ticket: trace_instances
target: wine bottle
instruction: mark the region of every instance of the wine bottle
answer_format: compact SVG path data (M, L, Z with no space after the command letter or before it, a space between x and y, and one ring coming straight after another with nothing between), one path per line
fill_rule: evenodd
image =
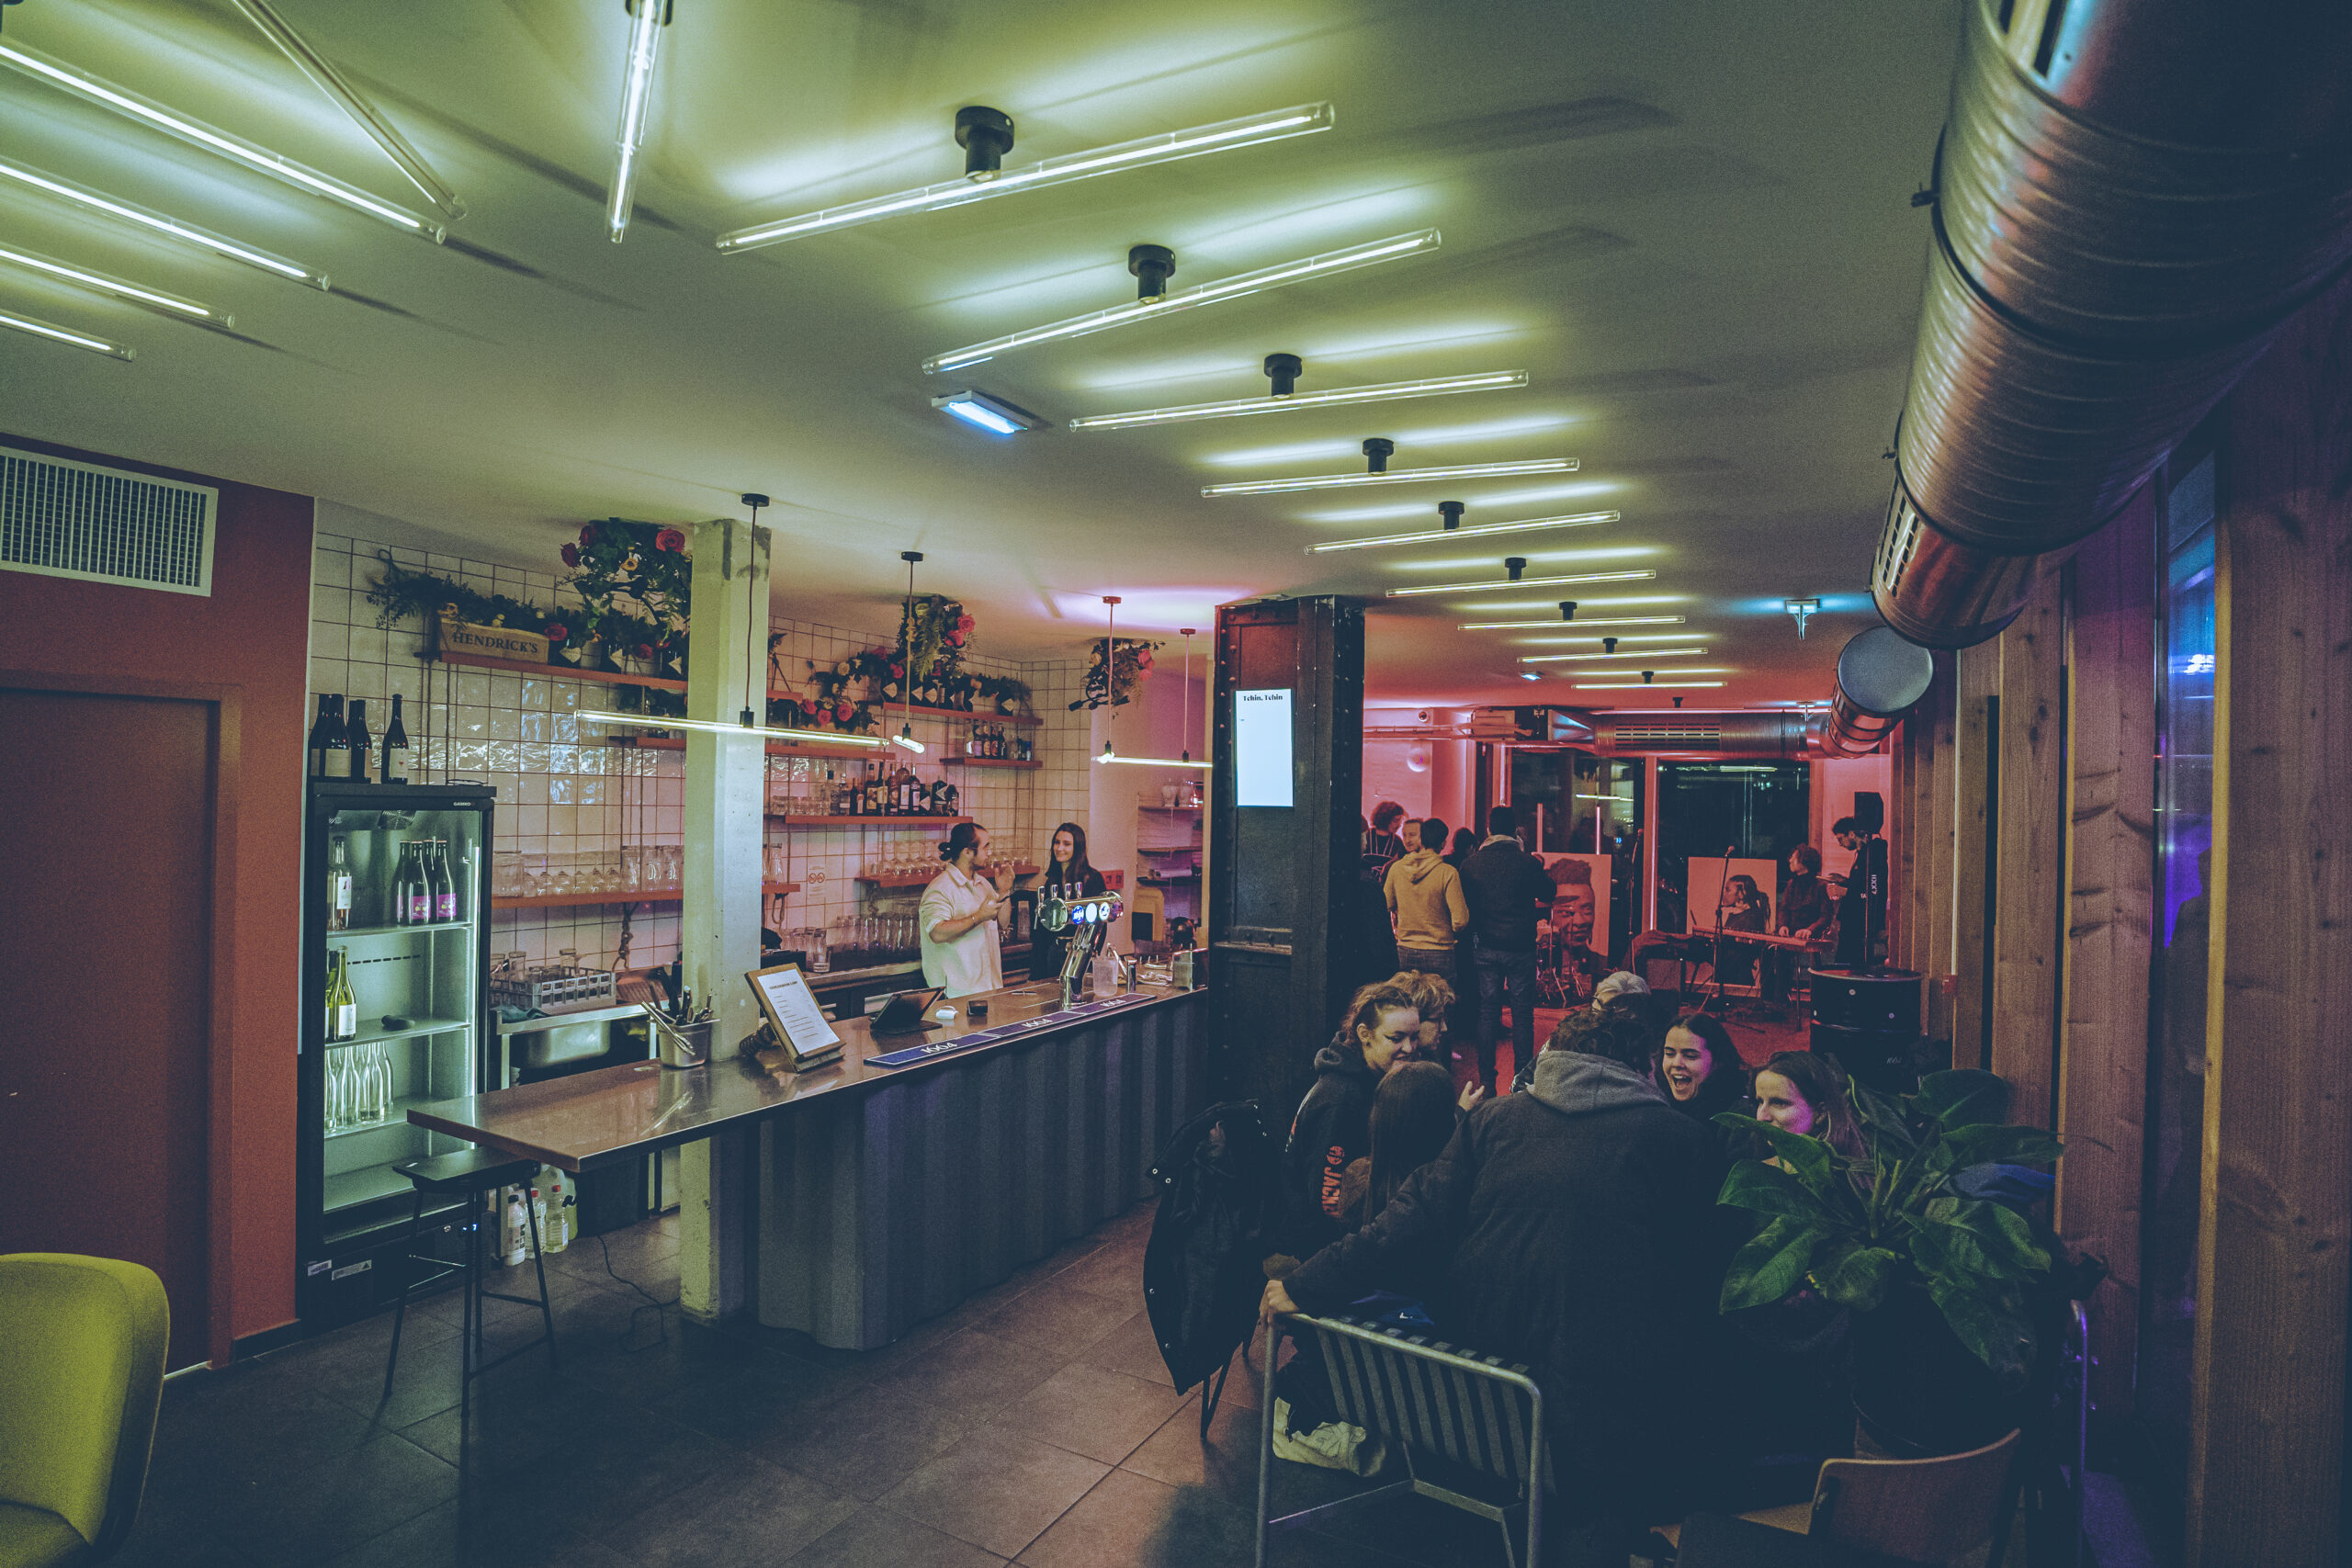
M347 860L345 840L339 836L332 839L325 893L326 928L330 931L344 931L349 927L352 904L353 882Z
M402 719L402 696L396 693L391 698L391 713L381 744L380 782L387 784L407 784L408 751L409 744Z
M434 892L425 863L425 850L423 841L412 841L403 848L403 874L400 883L401 901L403 913L401 923L412 925L431 924L434 918Z
M458 897L444 840L435 840L429 843L427 870L433 897L434 919L444 923L458 919Z
M308 737L307 748L309 755L308 771L311 778L326 777L326 755L330 735L341 727L334 716L334 696L321 694L318 698L318 713Z
M373 745L366 722L365 698L349 698L346 740L348 777L365 783L369 776Z
M339 951L330 954L330 974L326 993L326 1041L334 1043L355 1039L358 1032L357 1009L348 978L347 955Z
M348 780L356 776L349 746L348 728L344 716L343 699L338 695L327 699L331 705L327 721L328 727L323 741L322 776L333 780Z

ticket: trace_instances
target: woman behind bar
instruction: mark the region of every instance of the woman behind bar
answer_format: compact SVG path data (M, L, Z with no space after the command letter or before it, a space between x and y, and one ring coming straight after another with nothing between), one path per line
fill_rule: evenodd
M985 828L970 822L958 824L938 851L946 866L922 893L918 918L924 983L944 988L951 998L1000 989L1003 982L997 918L1010 887L1011 867L997 867L991 878L982 874L990 864L989 832Z
M1050 863L1044 875L1039 897L1075 898L1102 895L1107 889L1103 876L1090 864L1085 829L1079 823L1065 821L1054 831ZM1050 932L1033 922L1029 975L1034 980L1058 976L1066 951L1067 932Z

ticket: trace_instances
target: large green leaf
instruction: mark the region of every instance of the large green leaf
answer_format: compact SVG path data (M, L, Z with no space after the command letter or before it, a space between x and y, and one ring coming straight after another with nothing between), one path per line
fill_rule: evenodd
M1719 1301L1720 1310L1726 1313L1777 1302L1796 1290L1804 1280L1809 1262L1825 1235L1822 1231L1790 1216L1777 1217L1736 1253L1727 1272Z
M1902 1258L1885 1247L1846 1243L1833 1250L1826 1262L1812 1270L1813 1280L1823 1295L1837 1304L1865 1312L1877 1309Z
M1929 1277L1928 1291L1957 1337L2013 1391L2026 1381L2035 1348L2035 1335L2019 1296L2012 1286L1989 1289L1984 1285L1939 1275Z
M1832 1218L1818 1198L1788 1171L1753 1160L1739 1162L1731 1168L1718 1195L1718 1203L1769 1214L1792 1216L1814 1224L1830 1224Z
M1873 1145L1883 1143L1891 1145L1899 1157L1905 1157L1917 1152L1918 1143L1900 1105L1858 1081L1849 1082L1849 1093L1861 1122L1871 1134Z
M2007 1083L1994 1074L1975 1069L1951 1069L1923 1077L1918 1093L1911 1099L1914 1110L1946 1129L1999 1122L2006 1114L2009 1095Z
M1736 1111L1717 1112L1711 1120L1717 1125L1732 1132L1751 1132L1765 1138L1776 1156L1798 1179L1816 1194L1824 1191L1835 1174L1831 1153L1825 1142L1792 1133Z
M2045 1167L2055 1163L2064 1150L2062 1141L2041 1128L1981 1122L1952 1129L1943 1134L1932 1156L1939 1169L1956 1169L1973 1165L1997 1163Z

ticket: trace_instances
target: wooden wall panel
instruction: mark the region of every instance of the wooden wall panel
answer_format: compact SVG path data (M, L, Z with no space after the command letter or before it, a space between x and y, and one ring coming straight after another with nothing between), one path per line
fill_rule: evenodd
M2219 549L2215 797L2205 1140L2188 1514L2188 1562L2195 1566L2337 1562L2341 1550L2348 1266L2352 1266L2352 283L2299 316L2232 397L2229 404Z
M2056 1196L2054 1224L2067 1243L2107 1259L2111 1274L2089 1304L2096 1356L2092 1403L2104 1420L2131 1411L2139 1300L2143 1129L2145 1108L2154 825L2154 505L2153 486L2071 563L2073 613L2068 629L2068 913L2061 987L2062 1032L2056 1126L2067 1145Z
M1996 886L1988 834L1997 817L1995 769L1997 754L2001 649L1998 639L1957 653L1953 756L1952 917L1951 971L1956 982L1950 1000L1953 1066L1989 1069L1990 986L1987 966L1991 947L1987 898Z
M2064 829L2064 572L2045 571L2025 610L1997 639L2000 673L1998 812L1995 836L1994 930L1991 934L1992 998L1987 1026L1991 1068L2012 1084L2011 1120L2049 1126L2053 1107Z

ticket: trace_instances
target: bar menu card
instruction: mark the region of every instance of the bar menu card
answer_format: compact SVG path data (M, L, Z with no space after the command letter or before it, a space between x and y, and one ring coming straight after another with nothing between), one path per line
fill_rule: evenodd
M842 1053L842 1043L826 1018L798 965L786 964L746 974L770 1025L794 1059L796 1068L804 1068L831 1059Z

